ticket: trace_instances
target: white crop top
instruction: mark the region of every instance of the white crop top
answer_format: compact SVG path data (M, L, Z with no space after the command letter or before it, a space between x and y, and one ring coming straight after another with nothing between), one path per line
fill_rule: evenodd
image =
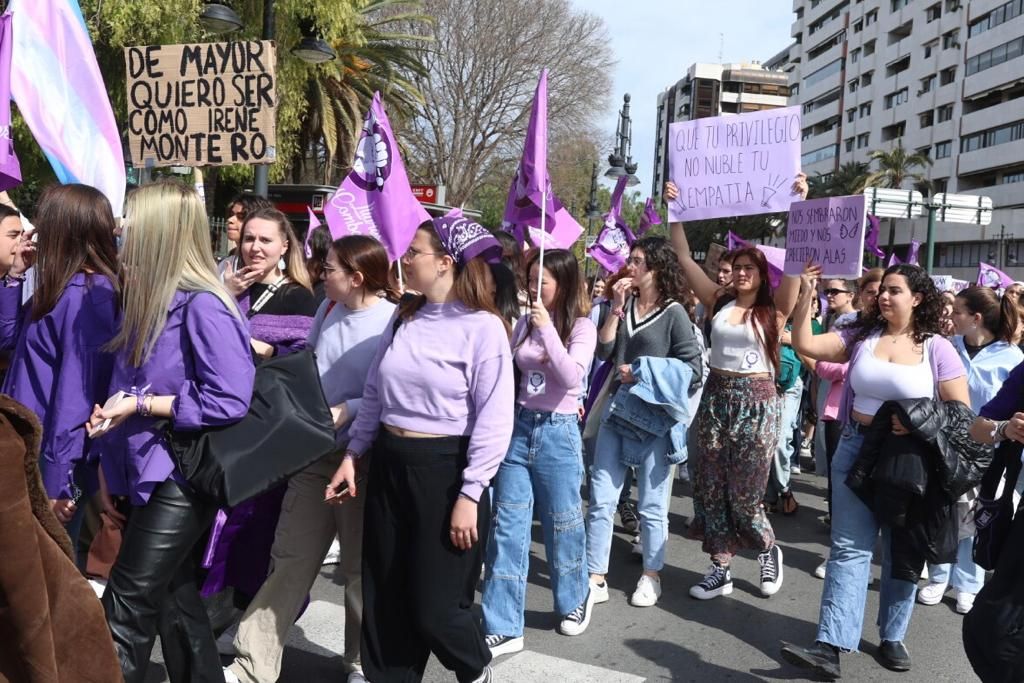
M739 374L752 374L771 373L767 362L765 350L754 334L754 321L750 320L745 323L734 325L729 322L730 311L735 306L735 302L729 302L722 307L712 320L709 364L711 368Z
M881 360L876 357L874 352L880 337L878 333L864 340L864 348L857 357L857 362L850 367L849 378L854 395L853 409L863 415L874 416L885 401L918 398L933 398L935 394L935 384L929 355L930 351L930 339L925 342L922 362L915 365L904 365Z

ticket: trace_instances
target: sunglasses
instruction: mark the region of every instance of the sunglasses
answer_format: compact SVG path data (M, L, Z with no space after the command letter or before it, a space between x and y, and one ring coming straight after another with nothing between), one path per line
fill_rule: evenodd
M845 293L849 293L849 291L847 290L832 288L824 290L825 296L834 296Z

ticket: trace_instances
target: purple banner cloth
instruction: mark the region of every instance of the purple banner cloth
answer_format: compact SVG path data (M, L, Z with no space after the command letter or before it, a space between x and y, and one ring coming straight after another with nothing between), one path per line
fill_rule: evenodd
M350 234L369 235L379 240L385 247L391 261L396 261L406 252L419 225L430 220L430 216L413 194L390 124L377 91L367 114L351 171L325 206L324 215L334 240Z
M304 248L307 259L312 256L311 239L314 230L322 225L322 223L316 215L311 207L307 205L308 218L309 223L304 244Z
M5 191L19 185L22 181L20 164L14 150L13 141L11 137L11 113L10 109L11 91L11 65L12 53L11 16L9 12L0 16L0 191Z
M885 259L885 252L878 246L878 241L880 234L880 221L878 217L873 215L868 215L867 219L869 224L869 228L865 237L865 250L881 259Z
M648 197L645 203L645 207L644 212L640 219L636 234L640 238L654 225L660 225L662 221L660 216L657 212L654 207L652 198Z
M727 237L727 244L729 251L741 248L754 247L764 254L768 265L770 286L776 290L781 283L784 272L786 250L781 248L749 243L731 231L729 231Z
M1005 273L995 267L980 261L976 285L996 289L1000 289L1008 287L1014 283L1013 279Z
M679 197L668 204L669 222L688 221L786 211L797 197L791 189L800 169L801 151L801 122L800 107L789 107L745 114L705 118L669 124L669 156L670 178L679 190Z
M921 244L920 241L912 240L908 250L907 260L906 261L908 264L919 265L918 258Z
M822 267L822 278L855 278L860 276L863 260L865 233L866 203L864 195L849 196L824 198L795 202L791 205L787 227L786 252L784 272L789 275L800 275L808 260Z
M541 72L537 86L529 120L521 161L511 189L504 218L511 225L541 227L541 213L546 214L545 231L553 231L557 211L554 194L551 188L547 168L548 137L547 132L547 69Z
M569 212L556 198L557 210L555 216L554 229L544 233L538 228L528 227L530 240L535 246L539 246L543 238L545 249L557 248L562 249L571 249L584 230Z
M594 244L586 251L599 265L610 273L614 273L625 266L632 246L636 239L629 227L623 223L616 223L609 215Z
M896 255L894 251L890 256L887 263L887 267L891 267L897 265L903 264L903 261Z

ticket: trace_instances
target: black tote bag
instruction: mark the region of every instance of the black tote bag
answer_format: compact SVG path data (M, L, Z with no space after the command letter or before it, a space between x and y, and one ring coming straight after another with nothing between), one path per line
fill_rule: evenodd
M331 411L324 396L314 353L309 349L284 356L267 359L256 367L253 395L247 415L235 424L192 432L167 429L167 440L180 471L198 495L223 507L232 507L272 488L337 449Z
M973 544L972 555L975 563L986 570L993 570L997 567L1001 553L1009 536L1015 513L1013 502L1014 489L1022 468L1021 457L1023 445L1015 441L1005 440L997 445L994 458L982 479L974 513L976 532ZM1005 484L1000 498L996 496L1000 482L1005 476Z

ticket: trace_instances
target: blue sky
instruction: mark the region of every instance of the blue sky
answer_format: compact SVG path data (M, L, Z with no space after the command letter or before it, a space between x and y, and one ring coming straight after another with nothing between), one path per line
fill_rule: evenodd
M631 94L631 115L633 123L633 158L639 165L638 174L642 184L636 188L644 196L649 195L652 171L657 94L684 76L690 65L696 62L719 62L719 52L724 63L754 60L765 61L789 44L791 23L795 20L791 0L574 0L575 5L602 17L608 27L617 64L613 78L611 105L605 113L602 129L611 137L614 133L623 93ZM606 167L606 156L612 150L605 150L601 162Z

